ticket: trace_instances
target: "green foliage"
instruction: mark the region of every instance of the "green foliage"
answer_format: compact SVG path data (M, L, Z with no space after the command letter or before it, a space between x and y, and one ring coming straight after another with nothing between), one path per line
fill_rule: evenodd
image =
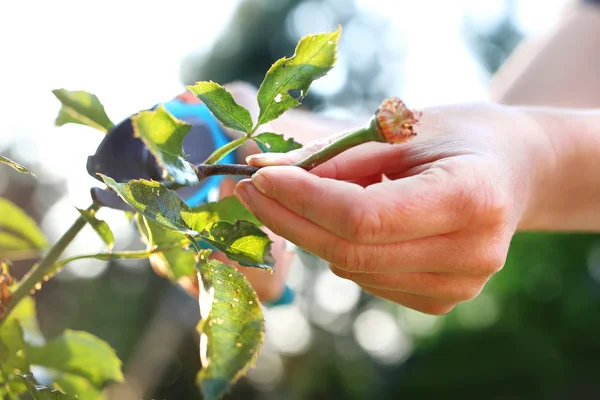
M200 356L203 367L198 374L197 379L206 400L211 400L221 398L254 361L258 355L263 338L264 322L257 295L243 274L233 267L214 260L211 260L200 268L200 302L201 320L198 326L198 330L201 336L200 343Z
M59 114L55 121L56 126L61 126L70 123L85 125L93 128L105 133L115 125L113 123L106 114L104 107L96 96L85 91L71 91L63 89L57 89L52 92L62 104Z
M270 252L272 242L268 235L252 223L245 221L238 221L233 224L225 221L221 221L208 224L200 234L201 238L225 253L229 259L236 261L245 266L256 267L272 270L275 262L273 257Z
M106 244L109 250L114 246L114 237L113 233L108 225L105 221L99 219L95 216L95 212L84 210L77 208L80 214L86 221L98 234L101 238Z
M25 333L22 325L21 320L29 318L32 311L31 305L33 301L23 301L18 304L13 313L8 316L0 325L0 394L3 391L8 394L17 395L23 393L27 390L25 384L19 379L17 375L30 373L30 367L25 350Z
M189 251L190 242L186 235L181 233L164 229L156 223L138 214L137 218L138 226L142 239L149 248L162 248L167 249L151 255L150 260L156 268L159 268L162 273L172 281L176 281L182 277L187 277L194 276L196 272L196 258L193 252ZM206 259L210 255L211 250L203 250L203 254Z
M132 117L132 122L136 138L140 138L146 145L148 149L156 158L158 162L164 169L164 178L168 178L180 184L192 184L198 182L197 176L183 153L183 143L185 135L189 132L191 125L177 119L169 113L162 104L154 111L143 111Z
M121 362L109 344L86 332L68 330L46 343L38 327L33 299L25 295L41 280L68 262L85 258L108 260L120 258L148 258L172 281L198 274L200 290L200 356L203 367L197 377L206 400L221 398L256 359L263 339L264 323L258 296L243 274L234 267L208 258L215 248L243 266L273 270L275 261L271 253L271 238L260 229L261 223L233 196L191 209L176 192L158 182L140 179L120 183L108 176L100 175L104 182L136 211L127 213L128 220L135 219L147 250L112 252L115 237L106 222L98 219L93 211L78 209L81 216L38 265L12 292L4 285L3 297L17 299L18 303L0 326L0 395L17 396L28 391L34 399L72 399L60 391L92 400L100 398L103 386L109 381L122 381ZM309 35L300 40L292 57L279 59L268 71L258 91L259 117L254 125L249 111L235 101L231 93L215 82L201 82L188 87L209 109L224 126L246 134L218 149L204 162L211 165L252 138L263 152L286 152L302 147L298 142L279 134L265 133L252 137L257 128L299 105L313 81L325 75L334 65L341 28L333 32ZM183 141L191 126L170 114L162 105L154 111L143 111L132 117L134 133L163 167L163 178L173 181L173 188L198 184L198 176L183 151ZM34 221L12 203L0 198L0 256L11 251L44 249L47 243ZM114 126L97 97L89 92L59 89L52 91L62 105L55 123L60 126L69 123L83 124L106 133ZM61 253L85 224L89 222L106 244L109 252L77 255L58 261ZM32 365L44 367L53 381L53 387L40 386L29 372ZM31 171L1 156L0 161L26 174ZM202 249L198 239L202 240L212 249Z
M9 252L28 250L42 249L47 246L47 242L44 236L33 219L26 214L23 210L8 200L0 197L0 257L4 257L8 258Z
M258 91L258 102L260 109L257 126L273 120L277 118L286 111L299 105L301 100L308 92L310 86L313 81L324 76L333 68L337 55L337 45L341 32L341 27L333 32L305 36L299 42L296 48L294 56L282 58L275 62L268 71ZM293 97L289 91L300 91L299 96Z
M77 397L73 397L65 394L55 389L39 384L34 378L32 374L20 374L16 376L18 376L20 380L22 380L26 386L28 392L31 396L33 400L74 400L79 398Z
M27 351L31 364L45 367L79 376L88 380L95 386L99 387L109 380L120 382L124 380L121 370L121 362L112 348L104 341L86 332L66 330L63 334L41 346L29 345Z
M79 395L83 399L95 400L99 398L103 386L109 381L121 382L124 378L121 369L121 363L114 351L106 342L86 332L67 330L61 335L46 343L39 329L35 311L35 303L32 297L23 298L0 327L0 394L3 388L6 393L20 394L28 391L35 399L55 398L60 399L73 397L43 397L47 396L58 396L60 393L52 389L39 386L34 380L22 375L30 374L30 366L34 365L48 368L48 373L55 378L55 382L60 382L60 388L67 393ZM40 387L38 391L33 391L29 383Z
M8 320L12 319L17 320L24 333L25 338L30 342L40 343L44 341L42 334L39 327L36 315L36 306L33 297L28 296L18 303L9 317Z
M79 399L86 400L104 400L106 397L102 395L102 389L94 386L86 379L76 375L65 373L55 373L51 374L55 387L65 393L76 393Z
M23 371L28 371L29 367L24 352L22 351L24 347L23 329L15 318L9 318L4 322L0 331L0 359L3 367L8 366Z
M201 99L213 114L223 125L235 130L247 133L250 133L252 129L252 119L249 111L235 101L232 95L227 90L217 83L211 81L209 82L198 82L193 86L188 86L189 90L200 99Z
M140 179L141 180L132 180L128 183L118 183L111 178L101 174L99 174L106 184L111 188L128 204L147 218L156 222L163 227L167 229L195 236L197 232L190 228L189 224L193 222L190 208L174 191L167 189L162 183Z
M6 164L7 165L22 173L29 174L35 176L31 171L22 165L16 162L11 160L8 158L4 156L0 155L0 163Z
M262 152L285 153L302 147L303 146L292 138L286 140L282 134L270 133L271 132L266 132L255 136L252 139L255 141Z
M239 220L242 220L250 222L258 226L262 225L261 222L240 203L236 196L231 195L214 202L209 202L196 207L192 209L195 216L194 219L195 222L194 229L198 231L202 230L210 223L220 221L224 221L234 223Z

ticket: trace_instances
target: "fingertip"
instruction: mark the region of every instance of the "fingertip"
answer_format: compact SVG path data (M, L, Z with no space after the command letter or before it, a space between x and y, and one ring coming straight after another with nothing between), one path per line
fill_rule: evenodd
M257 154L252 154L245 158L246 163L251 166L262 167L266 166L285 165L292 163L287 156L283 153L259 153Z
M250 209L251 203L251 196L250 189L254 189L252 183L250 179L244 179L235 186L234 193L236 197L242 204L245 208Z

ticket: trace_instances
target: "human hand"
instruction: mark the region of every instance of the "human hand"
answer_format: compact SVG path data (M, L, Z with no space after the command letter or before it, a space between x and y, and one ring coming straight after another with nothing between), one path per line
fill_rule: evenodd
M491 276L500 270L504 264L511 238L519 225L529 214L534 194L543 183L546 165L553 165L552 150L539 125L525 113L514 108L489 105L459 105L424 110L421 121L415 128L418 136L407 144L394 145L375 143L360 145L307 172L300 168L282 165L296 163L336 138L318 141L291 153L258 155L248 159L249 165L265 166L250 179L239 182L235 194L255 216L276 234L329 262L331 270L340 277L352 280L372 294L429 314L446 314L457 304L477 296Z

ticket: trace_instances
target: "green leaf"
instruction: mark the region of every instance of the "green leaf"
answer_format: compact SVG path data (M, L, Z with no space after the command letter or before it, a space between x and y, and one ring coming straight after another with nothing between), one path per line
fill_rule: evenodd
M17 319L13 318L7 318L0 327L0 365L2 368L3 372L12 374L29 371L29 365L24 351L25 347L24 334L23 330Z
M42 346L29 345L27 349L29 360L32 365L38 365L79 376L88 380L97 387L100 387L108 381L122 382L124 378L121 369L121 362L114 351L106 342L87 332L67 330L64 333Z
M333 32L305 36L299 41L294 54L291 58L282 58L275 62L268 71L258 91L257 97L260 110L257 127L278 117L286 111L299 105L301 100L308 92L310 86L313 81L326 75L333 68L337 55L337 44L341 31L341 27ZM299 96L293 98L289 91L300 91Z
M7 165L22 173L29 174L36 176L31 171L22 165L16 162L11 160L8 158L4 156L0 155L0 163L6 164Z
M40 330L36 314L36 306L34 298L31 296L26 296L18 303L12 311L7 320L13 319L18 321L23 331L25 340L30 343L44 343L44 338Z
M302 145L294 140L293 138L285 139L283 135L269 132L259 134L251 138L255 141L262 152L285 153L302 147Z
M86 379L72 374L64 373L52 373L53 386L63 392L78 396L79 399L86 400L102 400L107 398L103 394L101 389L94 386Z
M206 400L220 399L255 361L263 341L264 323L258 297L245 276L235 268L215 260L210 260L200 268L200 301L201 319L198 328L200 335L200 356L203 368L198 372L197 381Z
M137 211L149 219L154 221L163 227L167 229L191 235L197 235L198 233L192 229L189 224L193 218L190 207L183 201L176 192L168 189L159 182L144 180L132 180L128 183L118 183L111 178L101 174L99 174L106 184L114 190L123 200Z
M62 104L59 114L55 121L56 126L61 126L70 123L85 125L93 128L105 133L113 127L113 123L106 114L104 107L96 96L85 91L71 91L64 89L58 89L51 91Z
M164 169L164 177L184 185L198 182L197 176L183 153L183 143L185 135L189 132L191 125L179 120L169 113L162 104L154 111L143 111L132 117L132 122L135 136L141 139L146 145L148 149L156 158L158 162Z
M249 111L235 101L231 93L215 82L210 81L208 82L198 82L193 86L188 86L188 89L202 101L219 121L225 126L238 131L250 133L252 129L252 119Z
M151 220L146 219L143 215L138 215L137 219L138 225L143 242L151 248L156 247L160 248L173 247L173 249L153 254L150 256L150 260L154 266L159 268L170 280L175 282L182 277L189 277L195 275L196 261L194 251L188 249L191 243L185 234L178 232L167 230ZM208 257L212 250L203 250L204 257Z
M272 242L268 235L255 225L246 221L238 221L233 224L224 221L220 221L209 224L200 233L200 237L207 242L225 253L229 259L236 261L245 266L256 267L272 270L275 262L270 252Z
M18 250L41 249L47 247L47 241L34 220L30 217L21 209L7 199L0 198L0 258L6 252L14 250Z
M0 325L0 376L4 377L4 383L5 389L14 394L19 394L25 392L26 388L23 382L17 378L17 374L25 373L29 373L30 371L25 351L24 333L18 320L11 318L13 314Z
M87 223L91 225L101 238L106 244L109 250L114 246L114 237L113 233L108 225L105 221L99 219L95 216L95 212L90 211L77 208L82 217L86 220Z
M209 223L223 221L234 223L239 220L249 221L258 226L262 226L262 223L240 203L236 196L228 196L215 202L209 202L193 208L192 211L194 215L194 224L193 228L198 231L202 231Z
M154 221L147 218L141 214L136 214L136 222L143 241L149 248L156 247L167 247L182 246L190 243L186 235L180 232L166 229Z
M33 400L74 400L78 397L73 397L65 394L55 389L39 384L35 379L32 374L19 374L18 377L25 383L28 392L31 396Z
M163 272L171 281L175 282L184 277L190 277L195 275L195 269L196 261L194 252L190 250L180 249L171 250L154 254L150 258L151 262ZM203 251L204 257L208 257L212 251L208 249Z

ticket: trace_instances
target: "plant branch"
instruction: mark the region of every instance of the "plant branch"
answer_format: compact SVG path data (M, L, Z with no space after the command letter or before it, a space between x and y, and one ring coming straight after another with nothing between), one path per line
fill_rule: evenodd
M228 154L243 144L249 137L244 135L239 138L232 141L221 147L217 149L205 160L203 164L215 164Z
M344 136L324 147L302 160L292 165L305 169L308 171L344 152L355 146L371 141L375 141L379 138L377 128L375 124L371 124L366 127L361 128Z
M162 248L158 247L146 250L134 251L126 251L103 253L95 253L78 255L66 258L56 263L52 269L54 271L58 270L68 263L81 259L92 258L104 261L119 259L142 259L147 258L155 254L171 250L177 247L175 246Z
M192 166L199 180L201 180L207 177L214 175L227 175L250 176L259 170L261 168L246 165L238 164L199 164L201 165Z
M43 259L31 269L17 285L12 294L12 299L9 305L7 306L5 315L0 323L5 320L10 313L22 299L26 297L35 287L38 283L42 282L45 276L53 272L56 263L59 257L86 224L86 220L80 215L67 231L63 235L52 247ZM98 210L100 206L95 203L86 209L93 212Z

